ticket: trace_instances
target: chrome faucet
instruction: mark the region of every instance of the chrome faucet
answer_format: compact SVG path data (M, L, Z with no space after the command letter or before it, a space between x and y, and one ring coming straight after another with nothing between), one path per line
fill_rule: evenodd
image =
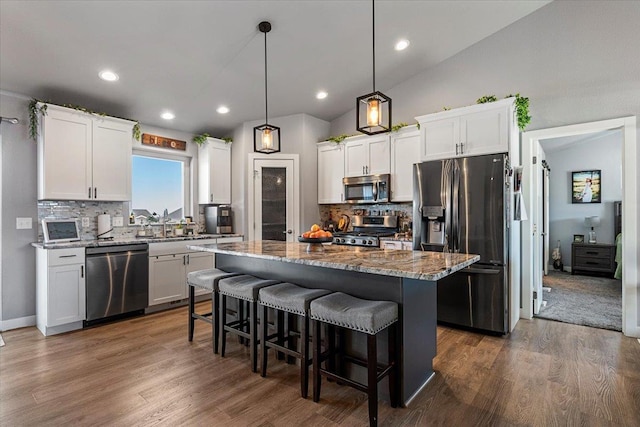
M167 238L167 222L171 219L169 218L168 209L167 211L166 207L163 213L163 237Z

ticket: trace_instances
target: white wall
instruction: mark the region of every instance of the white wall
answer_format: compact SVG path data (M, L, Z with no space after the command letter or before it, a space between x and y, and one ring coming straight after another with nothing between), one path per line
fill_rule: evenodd
M561 240L561 248L563 264L568 267L571 262L571 244L574 234L583 234L588 239L588 229L584 224L584 218L588 216L600 216L601 224L596 228L597 242L602 243L614 243L614 211L613 202L622 200L622 137L620 129L593 139L578 143L567 148L556 151L550 150L550 146L545 144L546 159L551 170L550 176L549 205L550 210L549 217L550 223L549 232L551 248L556 247L557 240ZM602 203L573 204L571 200L571 171L601 169L601 185Z
M329 123L305 114L298 114L289 116L270 118L268 123L281 128L281 153L298 154L300 159L300 224L302 228L309 227L320 218L319 210L317 202L317 152L316 143L326 138L329 130ZM248 153L253 153L253 128L264 123L264 119L246 122L234 132L234 146L232 150L232 205L234 212L237 233L248 234L248 214L245 209L248 205L247 180Z

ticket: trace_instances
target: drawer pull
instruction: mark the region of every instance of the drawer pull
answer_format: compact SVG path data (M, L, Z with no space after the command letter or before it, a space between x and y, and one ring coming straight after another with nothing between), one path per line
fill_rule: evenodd
M600 263L589 261L587 261L586 264L591 265L597 265Z
M58 257L60 258L70 258L78 256L74 254L72 255L62 255Z
M598 255L599 253L600 252L587 251L586 253L590 255Z

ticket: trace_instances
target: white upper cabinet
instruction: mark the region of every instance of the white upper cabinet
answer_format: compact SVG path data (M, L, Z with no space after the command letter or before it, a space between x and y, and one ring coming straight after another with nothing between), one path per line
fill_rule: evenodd
M513 141L509 141L515 125L514 98L510 98L503 100L484 104L480 104L428 115L415 118L420 124L422 142L421 159L422 161L508 152Z
M366 175L385 174L390 173L390 143L388 134L381 134L383 135L361 136L347 139L345 143L345 177Z
M333 142L325 142L317 144L318 164L318 204L342 203L344 199L343 194L344 189L342 180L344 176L345 154L345 148L343 144L337 144Z
M420 132L416 126L410 126L390 134L391 152L391 202L407 202L413 200L413 164L418 163L421 155Z
M133 122L121 119L96 116L71 109L48 104L46 114L40 117L41 125L38 141L38 200L91 200L122 201L131 199L131 167Z
M207 142L199 147L198 154L198 204L231 204L231 145L222 140L211 138L207 138Z

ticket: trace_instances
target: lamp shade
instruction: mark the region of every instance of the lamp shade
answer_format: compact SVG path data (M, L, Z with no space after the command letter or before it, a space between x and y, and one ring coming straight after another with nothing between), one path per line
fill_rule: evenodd
M585 217L584 224L585 222L585 226L593 228L594 227L599 226L601 221L600 220L599 216L588 216L590 217Z
M280 152L280 128L266 123L262 125L254 127L254 151L266 154L271 154Z
M357 120L357 130L366 134L372 135L380 133L389 132L391 128L392 113L391 104L391 98L378 91L366 94L357 98L356 112Z

